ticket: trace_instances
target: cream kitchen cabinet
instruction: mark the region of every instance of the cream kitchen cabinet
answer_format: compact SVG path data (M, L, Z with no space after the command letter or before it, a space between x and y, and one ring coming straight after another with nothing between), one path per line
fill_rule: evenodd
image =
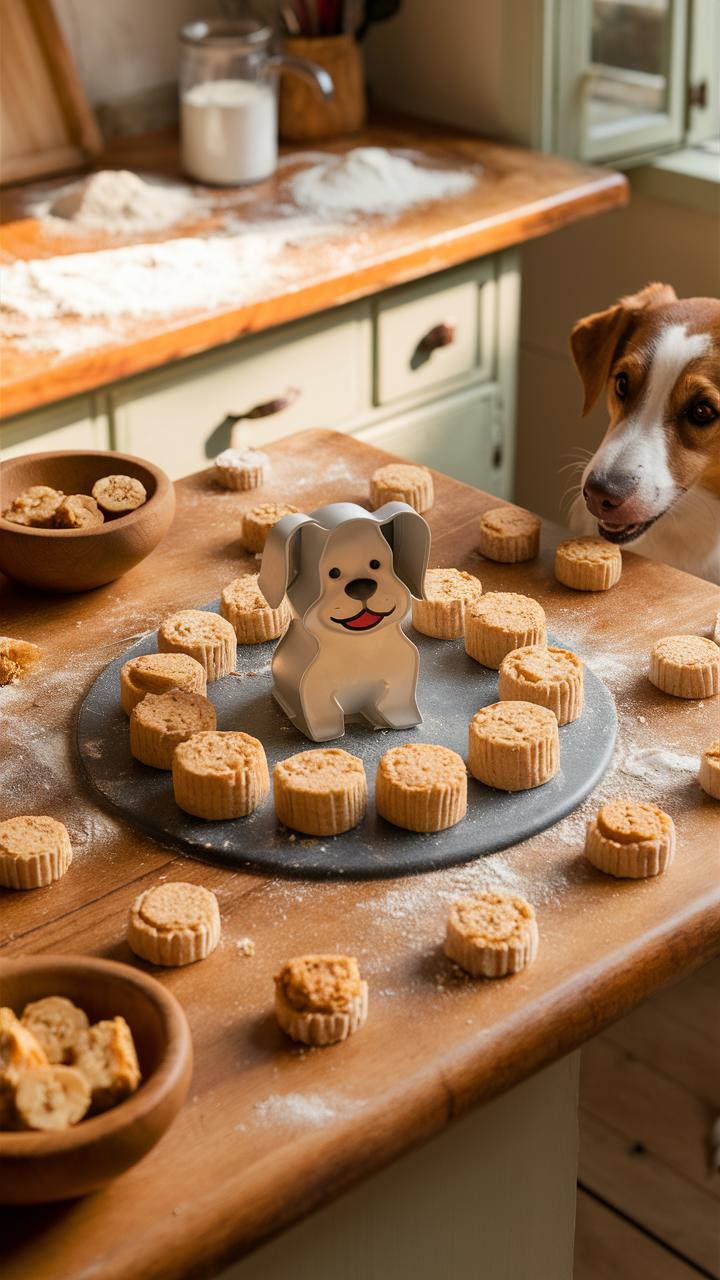
M0 424L0 458L8 458L32 452L72 449L83 450L112 448L109 421L103 397L88 396L63 402L38 411L21 415Z

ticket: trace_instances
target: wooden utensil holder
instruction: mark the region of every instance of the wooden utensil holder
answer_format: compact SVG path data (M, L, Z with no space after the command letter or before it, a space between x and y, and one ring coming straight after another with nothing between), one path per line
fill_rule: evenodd
M310 141L358 132L365 125L366 105L362 54L358 46L349 34L325 37L290 37L285 40L285 51L289 54L315 62L331 75L335 87L332 101L325 101L314 87L296 75L283 74L280 86L279 130L281 138L290 141Z

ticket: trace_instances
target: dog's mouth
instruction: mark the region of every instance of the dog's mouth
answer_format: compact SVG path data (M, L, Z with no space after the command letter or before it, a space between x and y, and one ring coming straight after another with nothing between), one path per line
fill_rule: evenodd
M361 610L350 618L337 618L331 617L331 621L353 631L362 631L371 629L378 625L383 619L388 617L395 612L395 607L385 612L375 612L364 606Z
M614 525L598 520L598 531L603 538L611 543L620 545L629 543L635 540L643 534L659 519L663 512L646 521L622 525Z

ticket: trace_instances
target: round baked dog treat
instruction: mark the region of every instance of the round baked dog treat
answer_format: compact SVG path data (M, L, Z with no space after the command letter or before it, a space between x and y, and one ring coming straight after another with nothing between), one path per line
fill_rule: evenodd
M720 799L720 738L709 746L703 753L701 758L698 779L703 790L710 796L716 799Z
M519 972L535 959L540 941L534 908L521 897L505 893L488 891L472 895L452 904L448 917L444 953L470 975L479 977L496 978Z
M573 589L587 591L607 591L619 581L622 570L622 555L619 547L596 537L582 537L563 542L556 548L555 563L555 576L558 581Z
M665 871L672 861L675 849L675 829L672 817L653 804L620 799L605 803L587 824L585 844L585 855L592 864L601 871L619 878L643 878L655 876Z
M497 702L482 708L473 717L469 726L468 766L472 775L487 786L509 792L531 789L549 781L559 770L559 748L558 723L554 712L545 707L526 701Z
M534 703L552 710L560 725L574 721L581 715L583 704L583 663L573 652L554 646L532 645L512 651L503 658L499 668L499 694L502 701L519 700Z
M25 678L39 665L41 658L41 648L35 644L11 637L0 636L0 686L13 684Z
M518 507L508 505L493 508L482 515L479 522L479 550L486 558L503 563L515 563L529 560L538 555L541 523L539 518L530 512Z
M53 527L71 529L92 528L104 524L104 518L94 498L83 494L76 494L65 497L56 509L53 520Z
M237 641L233 627L227 620L212 612L189 609L174 613L162 623L158 631L158 649L162 652L184 653L194 658L203 666L209 682L217 680L234 669L237 655Z
M60 996L48 996L24 1006L21 1022L34 1036L43 1049L49 1064L72 1064L75 1052L89 1026L87 1015L70 1000Z
M207 677L204 667L195 659L184 653L155 653L136 657L125 662L119 672L120 696L122 708L128 716L136 705L149 693L157 694L176 689L205 696L207 685Z
M271 528L285 515L297 513L299 509L291 504L265 503L252 508L245 512L242 521L241 540L245 548L249 551L257 553L262 551Z
M137 1089L141 1079L141 1073L131 1029L123 1017L117 1016L93 1024L85 1035L75 1056L75 1066L85 1079L90 1089L92 1110L96 1112L106 1110L127 1097Z
M453 826L464 817L467 809L467 770L462 758L449 748L434 744L413 743L391 748L380 758L376 778L376 806L379 814L394 825L417 832L436 832Z
M205 696L178 689L160 694L147 694L133 709L130 716L129 730L130 750L134 758L144 764L155 768L169 770L172 766L173 754L177 746L195 733L214 730L217 722L215 708Z
M20 1074L15 1091L14 1102L16 1116L21 1128L44 1131L62 1130L78 1123L89 1109L91 1098L89 1086L82 1073L73 1066L49 1065L23 1070Z
M221 927L219 908L215 894L202 886L183 882L173 882L159 885L147 890L137 898L130 909L128 925L128 944L137 955L152 963L167 966L181 966L206 958L216 947L220 939Z
M291 615L287 600L283 599L278 609L272 609L258 588L258 574L244 574L230 582L222 591L220 605L220 614L233 626L238 642L242 644L264 643L282 635L289 624Z
M261 742L244 732L205 732L195 734L176 748L172 764L174 797L179 807L192 815L210 820L223 820L245 816L255 810L269 794L270 784L266 755Z
M434 489L432 473L426 467L414 464L392 463L375 470L370 481L370 501L373 509L377 509L386 503L392 501L402 501L413 507L417 512L421 513L433 506L434 498Z
M482 584L473 574L452 568L436 568L427 571L424 579L425 600L412 599L412 622L415 629L423 634L440 639L456 639L463 635L466 608L482 595Z
M497 669L505 656L513 650L547 643L545 611L535 599L515 593L491 592L472 602L466 609L465 620L465 649L469 655L484 666Z
M0 823L0 885L9 888L25 890L46 886L60 878L67 870L72 860L72 848L68 832L64 824L50 817L35 815L13 817Z
M366 1022L368 1007L368 985L361 977L356 958L340 955L309 955L289 960L275 976L275 1013L280 1027L295 1041L314 1046L322 1046L343 1041Z
M228 448L215 458L215 475L222 486L230 490L241 491L249 491L262 485L270 461L268 455L252 448L242 449Z
M275 808L278 820L287 826L302 833L319 836L333 836L352 829L364 818L367 805L367 783L362 760L346 751L336 748L321 748L302 752L276 764L273 775Z
M37 485L29 488L15 498L8 508L2 512L2 518L9 522L29 527L51 527L57 509L65 495L60 491L45 485Z
M140 481L129 476L113 474L100 479L93 485L92 496L101 510L109 515L122 515L134 510L145 503L147 499L147 492Z
M710 697L718 693L720 686L720 648L712 640L696 635L676 635L660 639L653 647L650 657L649 679L658 689L673 696L691 699Z

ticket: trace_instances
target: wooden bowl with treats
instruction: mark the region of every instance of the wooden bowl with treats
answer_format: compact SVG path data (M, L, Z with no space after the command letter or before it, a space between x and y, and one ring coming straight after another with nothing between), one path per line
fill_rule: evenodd
M19 582L47 591L65 593L83 591L112 582L140 562L157 546L172 522L175 510L175 493L169 477L158 466L135 456L101 450L44 452L6 459L0 469L0 571Z
M192 1044L186 1016L176 999L154 978L127 965L94 957L47 955L0 960L0 1005L4 1007L5 1027L22 1018L19 1035L40 1046L50 1062L78 1062L76 1067L59 1066L17 1071L14 1122L6 1109L5 1128L0 1128L0 1204L36 1204L73 1198L99 1188L138 1162L161 1138L184 1103L192 1072ZM79 1032L79 1055L53 1053L50 1034L58 1036L58 1022L47 1018L44 1027L38 1024L38 1009L49 1004L70 1009L91 1028L121 1025L130 1043L136 1072L129 1089L110 1102L93 1094L93 1103L81 1118L74 1117L66 1127L21 1128L30 1106L38 1103L37 1089L28 1103L29 1085L55 1072L69 1078L79 1076L83 1053L88 1054L88 1033ZM12 1036L0 1029L0 1062L7 1084L13 1059ZM41 1102L49 1109L63 1091L46 1090ZM25 1088L25 1110L20 1105L21 1082ZM39 1125L46 1123L42 1115L34 1117Z

